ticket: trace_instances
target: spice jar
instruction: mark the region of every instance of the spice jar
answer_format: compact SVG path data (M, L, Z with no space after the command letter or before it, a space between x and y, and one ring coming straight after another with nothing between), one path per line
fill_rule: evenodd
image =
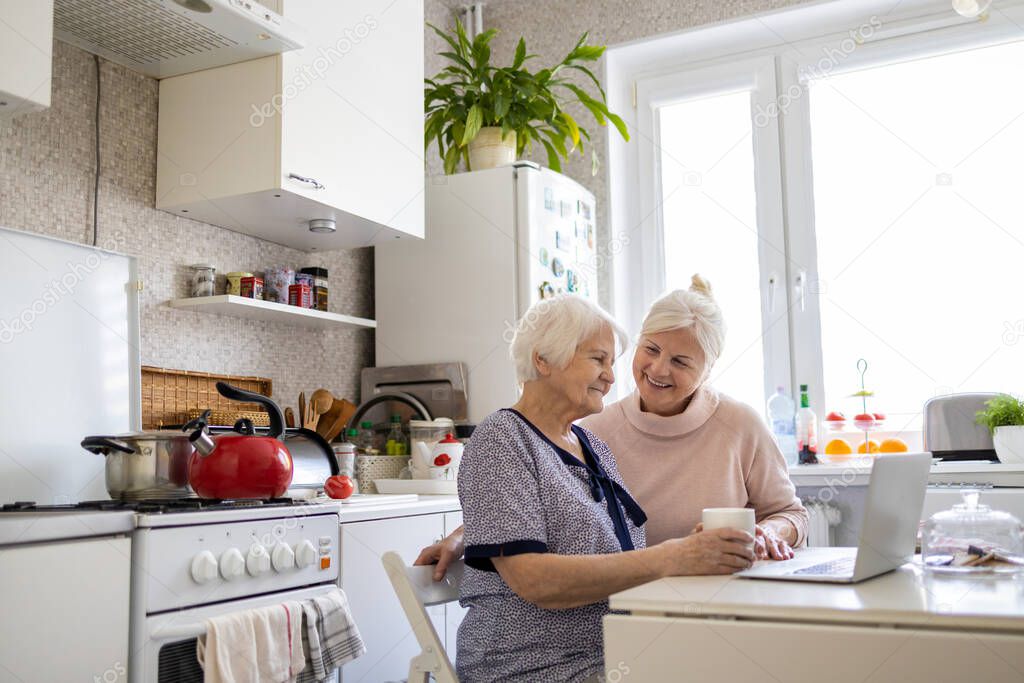
M226 274L227 282L226 294L240 296L241 294L241 279L247 277L253 277L253 273L247 272L230 272Z
M328 311L328 270L320 267L308 267L300 270L299 274L311 276L312 280L312 285L314 308L323 311Z
M192 272L190 287L190 295L193 297L200 297L213 296L215 293L215 276L216 270L214 266L206 264L195 264L191 266Z

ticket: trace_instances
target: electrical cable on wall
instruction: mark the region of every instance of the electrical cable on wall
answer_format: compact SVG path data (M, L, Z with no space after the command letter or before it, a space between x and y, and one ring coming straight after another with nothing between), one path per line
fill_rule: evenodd
M97 247L98 237L98 202L100 171L100 112L101 90L101 64L99 56L94 54L96 88L94 120L95 164L93 201L93 217L92 224L93 230L92 245Z

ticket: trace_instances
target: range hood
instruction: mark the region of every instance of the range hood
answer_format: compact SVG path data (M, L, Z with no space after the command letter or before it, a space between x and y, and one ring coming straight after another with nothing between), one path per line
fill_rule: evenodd
M259 58L303 47L304 38L300 29L280 15L252 0L56 0L54 7L54 34L56 38L139 72L158 79Z

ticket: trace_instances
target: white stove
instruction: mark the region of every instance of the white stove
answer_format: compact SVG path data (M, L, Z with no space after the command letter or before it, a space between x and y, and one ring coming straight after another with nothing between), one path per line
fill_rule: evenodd
M175 506L138 513L132 545L132 568L129 681L170 683L202 681L203 673L196 658L196 639L205 632L206 618L322 595L337 585L339 575L338 504L296 501L272 501L262 504L228 503L184 509Z

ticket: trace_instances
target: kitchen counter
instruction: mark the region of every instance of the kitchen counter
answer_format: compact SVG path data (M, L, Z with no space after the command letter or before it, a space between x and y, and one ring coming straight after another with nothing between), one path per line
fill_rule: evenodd
M974 484L1013 487L1024 487L1024 463L993 463L992 462L948 462L933 464L928 484ZM867 486L872 466L872 458L852 458L843 463L824 463L816 465L790 465L789 470L790 478L796 486Z
M0 546L116 535L130 533L135 527L135 513L130 511L90 511L71 510L56 512L5 512L0 515Z
M659 580L610 596L610 608L625 612L605 617L606 665L608 672L626 666L637 680L666 680L685 670L689 681L821 681L825 670L830 681L853 681L1024 680L1024 578L958 578L930 575L911 562L899 570L858 584L839 585L747 579L728 576L677 577Z
M420 515L424 515L460 511L460 506L458 496L452 495L419 495L413 500L403 500L395 499L395 502L341 504L339 514L341 524L353 522Z

